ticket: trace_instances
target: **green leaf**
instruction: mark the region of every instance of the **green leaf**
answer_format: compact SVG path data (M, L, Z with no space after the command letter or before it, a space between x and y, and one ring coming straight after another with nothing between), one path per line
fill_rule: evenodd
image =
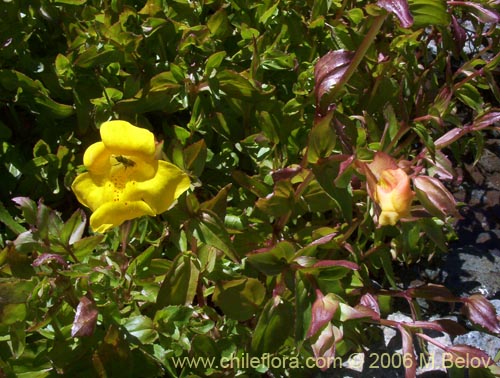
M4 224L12 231L17 235L21 233L26 231L25 228L20 225L11 215L4 206L2 202L0 200L0 221Z
M83 259L95 250L97 246L101 243L105 236L101 234L97 234L92 236L86 237L79 240L72 245L75 256L79 259Z
M295 277L296 281L295 310L296 315L295 320L295 339L299 341L305 340L312 317L312 313L311 311L314 300L314 288L312 287L309 275L299 271L297 271Z
M26 345L26 335L25 326L23 322L20 321L13 324L9 327L10 341L10 345L12 352L13 357L16 359L20 357L23 353L25 349Z
M150 269L151 261L155 252L157 250L155 246L150 246L133 260L129 265L127 269L128 274L135 279L143 277L147 277L153 274Z
M205 142L203 139L199 141L190 145L183 150L184 164L185 169L192 171L195 176L199 176L202 174L207 158L207 147Z
M223 8L221 8L213 14L207 21L207 26L211 34L212 38L223 38L231 32L231 27L226 10Z
M280 348L290 334L294 325L289 323L294 319L293 307L290 303L279 296L275 296L270 298L260 316L252 337L251 348L256 355L262 355L265 353L272 353Z
M224 187L218 192L216 196L200 204L200 208L214 212L220 219L224 219L226 215L226 211L228 199L228 194L233 184L230 183Z
M190 224L194 236L203 243L214 247L223 252L228 257L234 261L238 261L239 260L223 222L219 218L215 213L207 210L201 210L200 219L191 219Z
M164 307L170 305L187 305L192 302L196 294L196 289L198 284L199 272L199 265L195 258L191 255L186 253L178 255L165 277L161 285L157 298L157 304L158 308Z
M80 208L74 212L70 218L63 226L59 234L60 238L60 242L65 245L71 245L81 240L86 224L86 217L84 212Z
M82 5L86 3L88 1L86 0L54 0L55 3L65 4L72 5Z
M227 281L216 285L213 296L215 302L227 316L239 321L244 321L250 319L259 309L266 295L266 290L263 284L258 280L254 278L243 278L235 280Z
M32 280L11 279L0 279L0 324L9 325L25 319L27 313L26 308L26 302L36 285L36 281Z
M220 51L213 54L208 57L205 66L205 76L209 77L212 73L213 71L218 69L222 63L227 54L225 51Z
M247 260L259 270L266 275L276 275L282 273L292 259L295 253L295 248L292 243L287 241L279 242L276 246L263 250L257 251L253 254L248 255Z
M352 218L352 204L353 198L348 188L340 188L336 186L334 181L338 176L341 162L346 157L336 156L335 157L321 162L313 166L313 172L318 182L328 195L334 200L337 205L337 208L340 209L342 214L349 223Z
M259 198L256 203L256 207L262 211L267 214L275 217L279 217L287 214L290 210L294 208L294 192L292 184L288 181L278 181L275 186L274 190L272 194L263 198Z
M237 72L229 70L223 70L216 73L216 79L218 79L219 85L220 90L224 92L227 96L236 98L241 99L248 100L258 95L259 92L249 79L245 77L241 74Z
M13 70L0 70L0 87L4 87L8 91L15 93L16 98L16 102L42 112L46 112L55 118L67 118L75 112L73 106L58 103L49 96L49 92L40 81L31 79L30 77L20 72Z
M317 163L321 159L330 156L336 144L336 135L331 124L334 112L332 111L315 123L309 135L309 140L308 144L307 157L309 163Z
M476 112L481 113L483 110L484 101L480 93L476 87L470 83L465 83L460 86L455 92L457 97L461 102L475 110Z
M152 344L158 337L157 331L155 330L153 321L148 317L141 315L137 316L133 316L127 319L126 320L123 325L131 335L135 337L143 344Z
M413 26L416 28L432 25L448 26L451 21L450 15L447 10L447 5L445 0L408 0L411 15L413 16L414 22Z

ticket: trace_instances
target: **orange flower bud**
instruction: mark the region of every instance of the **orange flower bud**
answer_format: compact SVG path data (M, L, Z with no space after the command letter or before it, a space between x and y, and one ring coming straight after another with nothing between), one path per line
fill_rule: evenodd
M410 187L410 180L408 176L400 167L396 169L390 169L382 171L374 194L375 200L381 208L381 212L379 216L379 225L394 225L401 218L409 215L411 203L413 199L414 195Z
M404 170L400 168L392 157L382 152L377 152L372 163L362 165L362 169L366 175L369 194L378 205L380 209L380 212L378 221L379 225L394 225L401 218L409 215L411 204L415 194L411 189L409 177Z

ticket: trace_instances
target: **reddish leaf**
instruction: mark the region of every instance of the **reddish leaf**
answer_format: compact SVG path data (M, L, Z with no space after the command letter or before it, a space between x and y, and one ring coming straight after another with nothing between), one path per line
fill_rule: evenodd
M417 361L416 360L413 342L412 334L399 323L398 329L401 334L402 340L402 361L404 361L403 365L405 368L405 378L411 378L416 376Z
M380 310L378 302L376 297L370 293L365 293L360 299L360 300L359 304L370 309L379 315L380 315Z
M464 1L448 1L448 5L457 5L462 6L469 7L472 14L480 21L484 23L498 23L500 20L500 14L492 10L488 9L484 7L480 4L474 2Z
M325 327L316 340L311 346L316 360L316 366L320 368L323 371L327 370L334 360L336 349L336 345L343 337L341 330L331 324L329 324Z
M470 129L466 127L462 128L456 128L450 130L444 135L437 139L434 143L436 149L441 149L447 146L457 140L470 131Z
M312 267L315 268L324 268L334 266L339 266L347 268L353 270L358 270L359 266L355 263L350 261L344 260L321 260L313 265Z
M320 290L316 290L317 299L315 301L312 306L312 316L311 323L309 329L307 333L307 338L311 337L327 324L328 324L333 317L338 308L339 304L332 294L329 294L325 297Z
M340 320L343 321L356 319L363 318L370 318L377 321L380 320L380 315L376 312L370 308L363 305L358 305L354 307L340 303L341 311L341 316Z
M465 44L466 40L466 33L464 29L457 20L455 16L452 15L452 22L451 27L453 38L453 40L455 44L456 52L459 53L463 48Z
M321 245L325 244L329 242L335 237L339 234L335 232L334 232L321 237L315 240L308 245L313 246Z
M439 285L431 284L426 285L412 288L406 290L406 294L413 298L422 298L440 302L458 302L461 300L452 294L450 290L443 286Z
M405 323L405 326L410 327L417 328L421 328L433 330L454 335L459 335L463 334L467 332L465 328L458 323L454 321L447 319L439 319L434 321L416 321L412 323Z
M336 51L331 51L319 59L315 67L315 95L317 104L319 104L323 95L331 90L341 79L345 73L354 55L354 52L343 50L334 50Z
M412 179L416 189L417 196L424 207L432 214L441 218L444 218L451 215L459 218L460 216L456 207L456 201L453 196L443 184L438 179L427 176L417 176Z
M391 13L393 13L400 21L401 26L404 28L410 28L413 24L413 18L409 10L408 2L405 0L378 0L377 5Z
M453 362L457 367L471 367L475 368L484 367L494 364L494 361L489 357L487 353L477 348L467 345L455 345L447 347L443 357L443 362L447 364L447 361Z
M98 311L95 302L91 299L85 296L80 299L76 312L71 331L71 337L78 337L91 336L94 332L97 323Z
M490 112L480 116L474 120L473 125L473 129L476 130L480 130L500 122L500 112L496 111L492 112Z
M464 312L471 322L480 326L484 328L493 333L500 334L500 323L497 317L495 308L483 295L479 294L474 294L469 297L464 299L463 298L464 306Z
M272 177L274 182L276 183L277 181L288 180L292 178L301 172L302 168L302 167L298 165L294 165L289 167L273 171L271 174Z
M54 254L44 253L37 257L32 264L33 266L37 267L43 264L49 263L50 261L54 261L58 263L64 267L64 268L68 267L68 265L66 261L60 255L56 254Z

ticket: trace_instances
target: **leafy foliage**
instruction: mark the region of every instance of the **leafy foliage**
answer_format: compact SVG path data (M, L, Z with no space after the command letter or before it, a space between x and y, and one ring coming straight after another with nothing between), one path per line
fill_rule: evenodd
M500 327L491 305L480 295L459 299L443 286L402 287L398 266L424 263L447 250L457 209L447 185L459 179L454 168L467 148L480 157L482 142L498 124L499 14L496 2L409 0L377 1L264 1L256 4L238 0L162 1L37 0L1 2L0 41L1 176L0 237L0 375L9 377L92 376L148 377L245 376L305 376L309 359L349 355L369 346L377 336L372 324L394 327L403 335L403 350L413 356L415 340L436 343L424 331L461 332L460 327L424 319L416 299L462 303L464 316L483 331L498 334ZM163 144L164 157L191 175L192 187L170 210L156 218L140 218L104 235L87 232L87 215L80 209L69 188L80 169L84 149L97 140L99 124L111 119L121 119L151 130ZM416 195L411 214L393 226L377 226L379 207L369 185L366 167L378 151L389 155L410 178ZM398 323L386 319L390 298L405 298L414 322ZM486 357L478 348L440 346L458 358L468 355ZM267 353L290 362L273 365L260 358ZM260 360L252 369L238 362L250 356ZM491 359L484 358L483 374L494 372ZM417 360L413 359L406 376L414 374Z

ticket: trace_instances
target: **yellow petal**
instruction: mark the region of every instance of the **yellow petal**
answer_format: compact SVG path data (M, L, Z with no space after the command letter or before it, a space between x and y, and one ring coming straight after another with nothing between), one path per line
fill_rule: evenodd
M76 196L78 201L87 207L94 211L105 202L112 200L112 197L109 197L106 192L106 185L102 186L97 184L93 176L89 173L84 173L77 176L72 184L72 189ZM105 183L109 185L109 182Z
M400 214L396 212L388 211L382 211L379 217L378 223L382 226L387 225L395 225L400 218Z
M107 174L111 166L110 161L110 154L103 142L98 142L89 146L85 152L83 159L83 163L88 170L93 173L98 175L102 175Z
M155 153L155 142L153 133L143 128L136 127L126 121L116 120L105 122L100 126L100 132L103 143L110 152L116 155L133 155L142 156L142 158L153 157Z
M143 201L124 201L122 202L107 202L94 211L90 218L90 227L96 232L102 233L113 227L121 225L125 221L146 215L154 216L155 214L151 207Z
M158 161L158 169L154 179L136 183L136 189L138 193L140 193L142 199L149 204L156 214L160 214L167 210L177 198L189 188L190 184L189 178L184 172L174 165L164 161Z
M380 207L381 211L379 218L379 224L384 225L389 224L393 225L401 218L409 214L412 200L413 200L414 194L410 187L410 181L408 176L402 169L398 168L396 169L389 169L382 172L380 176L380 179L376 186L375 199Z

